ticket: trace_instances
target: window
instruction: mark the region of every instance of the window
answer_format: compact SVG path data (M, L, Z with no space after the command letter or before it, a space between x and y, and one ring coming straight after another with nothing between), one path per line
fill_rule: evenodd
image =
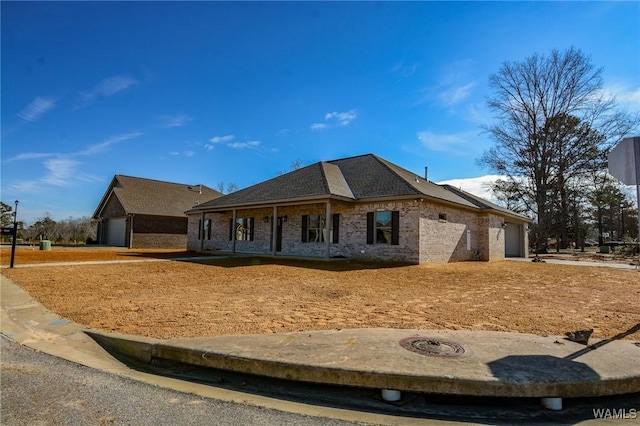
M379 211L367 213L367 244L382 244L399 245L399 211Z
M302 242L325 242L326 226L325 215L302 215ZM330 243L338 243L339 233L339 214L334 214L332 217L332 221L330 225Z
M211 240L211 222L213 222L209 219L205 219L204 224L204 234L208 240Z
M254 237L254 218L237 218L236 220L235 227L233 224L233 219L230 219L230 232L229 239L232 240L233 238L233 233L235 230L235 241L253 241Z
M204 225L202 219L199 220L198 229L198 240L207 238L205 239L211 240L211 220L209 219L205 219L204 221Z
M447 221L447 214L441 213L439 213L438 216L438 220L443 222Z

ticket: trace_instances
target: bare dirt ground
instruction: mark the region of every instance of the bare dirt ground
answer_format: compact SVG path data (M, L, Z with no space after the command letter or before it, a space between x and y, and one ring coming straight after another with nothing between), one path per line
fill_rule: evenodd
M2 273L21 286L51 311L90 328L158 338L189 337L375 327L418 329L455 329L509 331L545 335L561 335L570 330L594 328L594 338L611 338L640 324L640 270L571 266L526 262L469 262L429 265L398 265L363 263L343 260L321 261L256 258L236 258L205 261L181 261L2 269ZM183 257L188 253L178 250L129 250L92 247L83 249L54 247L50 252L19 246L15 264L88 260L121 260ZM0 252L1 264L8 265L10 250L4 246ZM640 341L640 333L636 332L625 338Z

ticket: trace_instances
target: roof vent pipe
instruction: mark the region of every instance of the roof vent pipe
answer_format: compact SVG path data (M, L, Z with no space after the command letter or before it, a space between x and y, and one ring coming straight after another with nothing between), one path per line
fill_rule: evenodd
M424 177L425 180L428 180L428 168L429 167L425 166L425 170Z

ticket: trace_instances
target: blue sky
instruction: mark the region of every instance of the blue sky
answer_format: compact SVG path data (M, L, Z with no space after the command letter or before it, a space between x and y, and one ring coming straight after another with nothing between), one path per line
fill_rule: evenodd
M188 184L234 183L242 189L288 170L293 160L310 163L372 152L420 175L428 165L430 181L461 179L462 188L471 190L490 172L477 165L477 158L493 143L481 128L493 120L486 106L489 76L505 61L519 61L531 55L574 46L591 56L594 65L604 68L605 90L616 95L620 106L630 111L640 111L640 2L252 2L2 2L1 197L6 204L20 199L18 218L30 224L48 212L55 220L91 215L115 173Z

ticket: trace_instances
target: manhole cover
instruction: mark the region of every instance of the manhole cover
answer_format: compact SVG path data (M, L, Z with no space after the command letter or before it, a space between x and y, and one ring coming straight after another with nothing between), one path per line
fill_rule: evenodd
M450 357L458 356L466 352L460 344L450 341L440 339L419 337L411 337L400 340L400 346L410 351L423 355L430 355Z

